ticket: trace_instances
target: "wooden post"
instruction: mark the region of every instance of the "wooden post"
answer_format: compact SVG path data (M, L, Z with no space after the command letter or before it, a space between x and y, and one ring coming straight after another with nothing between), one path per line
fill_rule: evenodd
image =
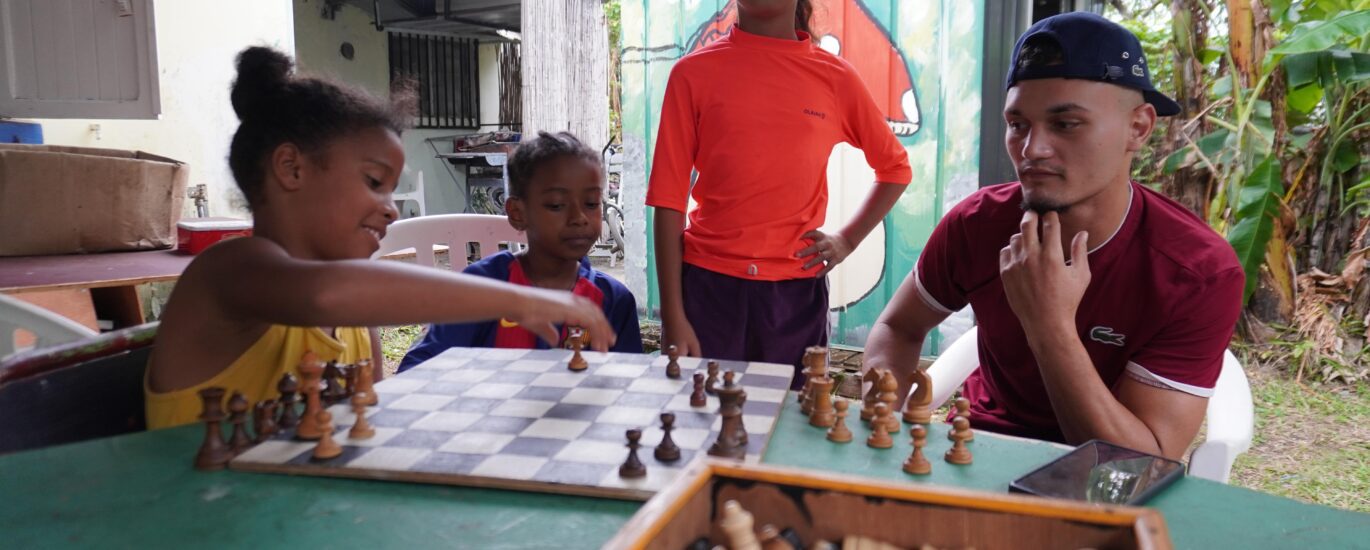
M609 131L608 36L601 0L525 0L521 10L522 106L522 130L527 140L540 131L569 131L597 152L607 143Z

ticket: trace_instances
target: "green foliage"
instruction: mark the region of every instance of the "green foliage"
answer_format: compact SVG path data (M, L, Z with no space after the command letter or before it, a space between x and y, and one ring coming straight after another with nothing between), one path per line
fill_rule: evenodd
M1212 105L1203 115L1213 130L1164 159L1161 172L1169 175L1183 168L1198 166L1208 170L1221 185L1208 211L1210 224L1222 231L1235 248L1247 274L1246 296L1253 294L1286 190L1281 169L1308 155L1313 132L1283 136L1284 143L1277 143L1271 105L1261 96L1282 67L1286 88L1283 127L1304 126L1321 129L1317 136L1327 144L1319 163L1319 183L1330 186L1342 174L1351 174L1365 164L1356 137L1370 129L1365 102L1356 98L1364 92L1370 77L1370 0L1274 0L1268 3L1278 46L1269 51L1260 66L1255 85L1248 88L1233 76L1233 61L1227 51L1206 47L1200 57L1211 76L1208 95ZM1370 208L1370 185L1345 186L1344 211ZM1316 216L1304 223L1319 223ZM1217 37L1216 42L1226 42L1226 37Z
M379 330L382 342L382 354L387 367L396 364L402 359L414 342L423 334L425 327L421 325L408 325L393 327L384 327Z
M1251 450L1237 458L1232 471L1232 484L1287 497L1362 512L1370 512L1370 430L1364 421L1370 414L1370 384L1364 381L1338 388L1309 386L1291 379L1268 374L1259 364L1278 364L1288 362L1293 348L1303 348L1305 353L1313 346L1308 342L1282 343L1259 350L1237 350L1250 377L1256 424Z
M1279 161L1272 156L1262 160L1246 178L1241 187L1235 218L1236 222L1227 233L1227 238L1237 253L1239 260L1247 274L1244 299L1248 299L1255 290L1260 267L1265 261L1265 249L1273 231L1274 221L1279 216L1279 204L1284 191L1281 182L1281 169Z

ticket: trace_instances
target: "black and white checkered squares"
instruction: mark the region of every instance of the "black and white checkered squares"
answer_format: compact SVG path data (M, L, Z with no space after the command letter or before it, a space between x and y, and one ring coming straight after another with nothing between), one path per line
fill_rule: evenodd
M314 443L293 441L287 433L254 447L233 461L233 467L242 469L491 486L645 499L671 481L689 460L708 451L721 425L716 397L710 396L705 407L689 407L692 373L705 367L699 358L680 358L683 378L676 380L665 377L667 358L633 354L582 353L590 368L575 373L565 369L572 352L559 350L457 349L452 349L404 373L375 384L381 403L366 414L377 435L359 442L346 437L355 417L345 403L330 407L343 455L321 463L310 459ZM784 365L720 361L722 370L733 370L747 392L743 418L749 435L746 461L759 462L786 397L794 367ZM625 432L631 428L644 431L638 456L649 468L645 479L620 479L616 471L627 455ZM677 415L672 437L681 450L681 460L668 464L655 461L651 451L662 439L659 416L664 411Z

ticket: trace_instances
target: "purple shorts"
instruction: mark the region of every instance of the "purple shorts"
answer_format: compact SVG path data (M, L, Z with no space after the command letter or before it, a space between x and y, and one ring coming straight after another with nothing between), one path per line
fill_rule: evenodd
M801 363L806 347L827 345L829 330L828 312L829 292L827 277L778 281L758 281L733 277L684 263L682 278L682 294L685 313L701 345L703 357L727 360L754 361L796 365L796 373L791 383L795 390L802 386Z

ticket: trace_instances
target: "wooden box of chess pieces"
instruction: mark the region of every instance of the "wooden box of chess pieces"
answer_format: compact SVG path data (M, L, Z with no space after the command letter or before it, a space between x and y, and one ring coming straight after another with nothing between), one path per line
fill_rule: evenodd
M642 507L605 548L668 549L758 548L764 550L824 548L862 549L1033 548L1161 549L1173 548L1161 513L1145 508L1088 504L1017 495L989 493L923 485L903 484L815 471L759 465L746 465L705 458L694 462L684 473Z

